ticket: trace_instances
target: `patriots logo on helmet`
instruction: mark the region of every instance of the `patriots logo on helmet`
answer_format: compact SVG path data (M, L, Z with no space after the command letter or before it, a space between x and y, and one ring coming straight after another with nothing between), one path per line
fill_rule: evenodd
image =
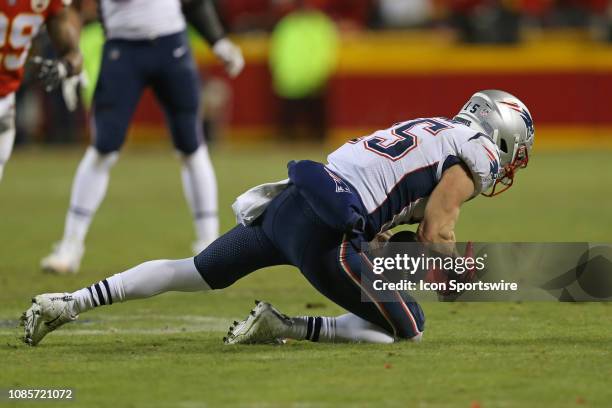
M509 106L513 110L519 113L521 117L525 123L529 136L532 136L535 132L532 119L530 115L527 110L523 108L515 102L500 102L503 104Z
M524 109L522 109L520 113L521 116L527 128L529 135L532 136L535 132L534 128L533 121L529 113Z

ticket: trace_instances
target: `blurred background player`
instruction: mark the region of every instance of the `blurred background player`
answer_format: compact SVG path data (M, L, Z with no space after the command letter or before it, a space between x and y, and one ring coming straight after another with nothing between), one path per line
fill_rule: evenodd
M534 139L533 121L527 107L513 95L503 91L487 90L474 94L453 120L441 117L423 118L400 122L386 129L349 141L328 156L326 165L308 160L289 163L289 181L256 187L241 196L233 206L240 224L219 238L195 258L150 261L72 293L43 294L35 297L32 306L23 314L24 342L35 346L52 330L77 318L79 313L122 301L149 297L168 291L199 291L224 289L256 270L273 265L294 265L313 287L350 313L337 317L286 317L266 302L260 302L245 321L234 323L225 339L226 344L277 342L285 338L310 341L391 343L402 340L420 341L425 325L425 317L420 306L407 292L393 291L394 301L381 302L366 281L375 277L370 269L360 267L372 261L361 248L379 234L402 224L418 224L418 239L450 255L455 253L455 228L462 204L491 189L489 196L501 193L512 185L516 171L526 167Z
M24 74L24 68L33 39L45 23L58 58L54 60L47 60L37 57L33 60L39 69L38 77L43 81L45 90L49 91L57 87L63 80L81 72L82 58L78 48L80 23L78 18L72 9L66 7L71 0L11 0L0 2L0 181L2 178L4 167L10 156L15 138L15 93L21 84Z
M218 236L217 191L215 175L203 138L198 117L199 79L186 34L186 20L201 34L212 47L214 53L224 64L229 75L234 78L242 71L244 62L240 49L226 37L211 0L136 0L120 2L111 0L100 0L101 19L106 35L101 69L94 96L92 111L92 142L80 164L73 184L69 210L67 214L63 239L57 243L53 252L40 263L43 269L58 273L73 273L78 271L84 250L84 242L90 223L106 193L110 170L117 160L119 151L124 142L129 123L145 87L151 87L165 111L174 145L181 155L184 193L193 213L196 235L193 251L198 253Z

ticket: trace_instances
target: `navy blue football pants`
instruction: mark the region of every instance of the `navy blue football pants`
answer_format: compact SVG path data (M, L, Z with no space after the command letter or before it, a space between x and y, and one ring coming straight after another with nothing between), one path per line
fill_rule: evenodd
M202 141L201 129L198 122L198 109L200 82L185 31L151 40L130 40L112 39L105 42L100 74L96 85L92 110L93 144L99 152L104 154L119 150L124 142L130 121L145 88L150 87L165 111L175 148L185 154L191 154L198 148Z
M362 300L362 292L367 296L367 290L361 283L361 265L370 261L360 250L363 239L358 237L349 240L341 233L326 226L294 187L290 186L272 201L262 216L251 226L238 225L215 241L195 258L195 266L212 289L221 289L229 286L241 278L258 269L270 266L286 264L296 266L304 276L320 293L350 312L384 329L397 338L412 338L424 330L425 317L420 306L406 293L396 292L397 300L393 302L380 302L371 297L368 301Z

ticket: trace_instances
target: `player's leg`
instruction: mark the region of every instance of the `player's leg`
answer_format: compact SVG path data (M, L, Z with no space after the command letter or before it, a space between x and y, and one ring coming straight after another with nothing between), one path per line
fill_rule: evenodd
M396 340L390 333L378 326L351 313L335 317L308 316L292 317L287 316L267 302L256 301L256 306L245 320L233 324L224 340L225 344L280 344L283 339L306 340L317 342L330 342L337 343L358 342L388 344ZM413 338L417 340L421 338Z
M226 339L227 344L276 342L281 338L288 338L324 342L364 342L387 343L397 340L404 340L420 341L424 327L424 316L421 308L415 301L405 294L398 292L393 302L380 302L362 281L362 272L367 275L371 271L368 258L359 251L360 243L347 240L330 230L322 229L312 243L304 242L301 249L303 256L302 262L297 263L304 275L316 289L335 303L348 310L351 314L338 317L320 317L306 316L289 318L265 302L259 303L246 320L236 323L230 330Z
M194 253L198 253L217 238L219 230L216 177L206 146L203 141L202 128L198 115L200 83L198 73L185 34L181 33L160 40L158 70L152 81L153 88L165 111L175 147L181 156L182 164L182 179L185 196L193 214L196 237L193 247Z
M407 306L404 298L396 303L385 303L370 301L362 301L360 274L361 264L365 261L359 251L361 241L351 243L340 233L328 227L305 201L294 186L290 186L269 205L262 221L262 227L267 236L280 250L291 264L298 266L301 272L316 289L331 300L346 309L352 315L336 317L287 317L265 302L260 302L245 320L234 324L225 340L227 344L274 342L281 338L318 341L336 341L391 342L397 339L420 339L424 320L420 307L415 303Z
M317 265L317 257L311 256L312 262L301 269L309 281L323 294L353 314L370 323L380 331L386 333L396 340L405 340L420 341L424 329L425 317L419 304L406 294L396 291L394 301L381 301L366 282L377 279L371 269L370 261L365 254L361 252L361 245L363 241L359 238L351 240L344 238L336 251L327 252L323 258L323 262ZM333 323L330 330L319 333L319 339L334 339ZM355 323L355 330L360 333L359 325Z
M31 307L21 316L24 327L24 342L35 346L45 335L66 323L75 320L79 314L98 307L115 304L126 301L146 298L170 291L190 292L211 290L224 288L250 273L261 268L285 263L284 258L266 237L259 226L247 227L238 225L215 241L196 257L179 260L159 260L147 262L71 293L53 293L34 296Z
M69 209L67 213L63 238L56 246L54 252L42 260L41 265L43 269L58 273L73 273L78 271L84 248L84 241L93 218L106 194L110 176L110 171L118 157L118 152L124 142L128 126L145 84L140 74L138 49L122 41L110 41L105 44L102 65L94 96L91 123L93 142L80 163L73 182Z
M180 260L159 260L146 262L128 270L114 275L91 285L71 293L48 293L35 296L32 300L32 305L22 316L21 320L24 327L24 342L31 345L36 345L50 332L66 323L76 320L79 314L98 307L115 304L129 300L145 298L169 291L193 291L210 289L198 272L192 258Z
M372 273L372 264L370 258L361 251L364 241L362 237L357 237L350 240L342 236L341 244L332 250L327 246L313 247L306 259L301 271L314 287L337 304L352 313L338 317L306 317L292 318L290 327L287 331L288 337L313 341L336 342L350 341L385 343L401 340L421 341L424 329L425 317L420 305L407 293L398 291L385 293L384 301L373 292L371 282L381 277Z
M192 251L197 254L207 247L219 234L219 227L217 189L217 183L215 173L209 155L207 147L203 144L193 154L181 156L182 163L181 176L185 197L189 205L193 215L196 238L192 246Z
M0 182L2 179L4 168L11 154L13 147L15 136L15 94L12 93L4 97L0 98Z

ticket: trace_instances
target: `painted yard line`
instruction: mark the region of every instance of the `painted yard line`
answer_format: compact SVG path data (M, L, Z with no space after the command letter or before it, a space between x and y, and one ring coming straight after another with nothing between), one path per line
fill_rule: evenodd
M110 328L106 330L92 329L60 329L53 332L52 336L61 335L59 336L90 335L118 335L125 334L148 335L169 335L185 333L221 332L225 331L218 328L196 327L184 327L182 328L154 329L126 329ZM0 329L0 335L19 335L20 331L17 329Z
M80 335L117 334L170 334L204 332L225 332L230 323L236 319L211 316L205 316L185 315L181 316L163 315L132 315L130 316L106 316L90 319L84 318L76 321L63 330L58 331L61 335L74 334ZM134 321L155 321L156 325L160 325L166 322L171 322L173 327L167 326L148 329L144 328L132 328L110 327L106 329L85 329L84 326L90 327L95 326L107 326L112 323L129 322ZM15 319L9 319L7 320L0 320L0 335L7 334L11 334L19 331L18 325L19 321Z

